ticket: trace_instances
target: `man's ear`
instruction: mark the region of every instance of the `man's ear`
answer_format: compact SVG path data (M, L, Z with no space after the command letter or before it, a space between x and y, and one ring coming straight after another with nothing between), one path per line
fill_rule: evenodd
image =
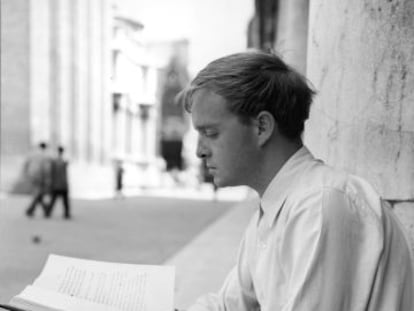
M276 126L276 122L273 116L270 112L266 111L262 111L257 115L256 120L256 127L258 138L259 145L262 146L267 142L268 142L271 137L272 136Z

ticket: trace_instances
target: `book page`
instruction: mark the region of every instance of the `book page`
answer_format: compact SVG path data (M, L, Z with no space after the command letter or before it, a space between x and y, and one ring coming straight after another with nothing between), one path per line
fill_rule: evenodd
M174 275L174 268L169 266L138 265L102 262L54 255L50 255L41 274L35 281L33 286L38 288L56 292L60 294L115 308L121 311L173 311Z
M21 308L25 310L36 311L119 311L119 310L111 307L83 300L51 291L31 286L27 286L21 293L10 301L10 305Z

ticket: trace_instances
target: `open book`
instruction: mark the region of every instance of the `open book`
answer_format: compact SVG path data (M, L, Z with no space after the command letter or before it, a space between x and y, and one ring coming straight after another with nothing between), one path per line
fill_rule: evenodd
M113 263L80 259L55 255L50 255L41 273L32 285L28 286L18 295L12 298L9 304L25 310L36 311L54 311L58 310L65 311L174 311L173 303L175 270L172 266L138 265L118 263Z

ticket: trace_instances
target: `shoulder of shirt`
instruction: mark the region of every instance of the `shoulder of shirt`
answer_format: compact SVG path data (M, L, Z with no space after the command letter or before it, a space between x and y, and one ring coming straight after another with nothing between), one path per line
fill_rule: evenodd
M293 187L286 200L285 204L289 206L289 209L294 209L297 211L309 208L309 206L320 208L313 210L316 212L335 212L335 207L332 200L339 199L343 199L350 205L362 207L370 207L369 210L374 211L378 216L380 213L379 209L381 199L379 195L373 187L364 179L341 170L336 169L321 163L318 163L305 172ZM323 207L327 204L333 205L333 208L327 210Z

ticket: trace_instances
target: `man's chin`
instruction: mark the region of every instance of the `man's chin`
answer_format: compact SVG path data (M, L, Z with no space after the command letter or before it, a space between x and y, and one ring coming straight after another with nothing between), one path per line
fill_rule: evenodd
M226 178L221 178L218 176L214 176L213 178L215 186L219 188L230 187L234 187L246 185L246 184L234 180L224 179Z
M214 185L219 188L228 187L233 185L227 181L223 179L221 179L218 177L214 177Z
M214 177L213 180L214 185L219 188L224 187L222 181L223 180L218 179L220 178Z

